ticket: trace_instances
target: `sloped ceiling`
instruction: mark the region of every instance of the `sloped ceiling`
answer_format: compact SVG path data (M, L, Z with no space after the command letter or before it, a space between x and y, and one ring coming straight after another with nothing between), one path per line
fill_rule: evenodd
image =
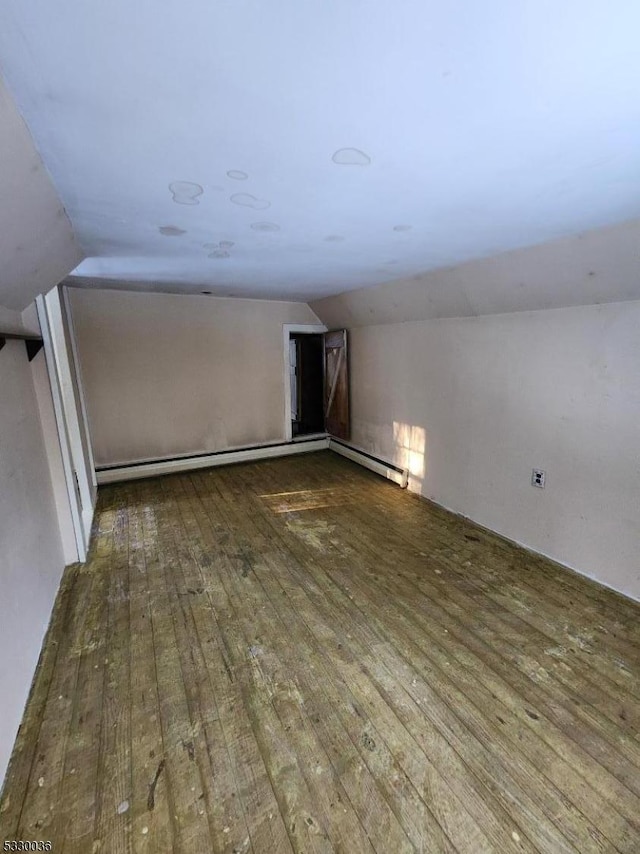
M5 0L0 9L0 54L5 75L63 201L87 260L77 269L79 283L271 298L313 299L415 275L640 216L640 5L626 0L440 2L409 0L396 4L357 0L228 0L90 1Z
M20 312L39 294L47 291L60 282L78 263L82 257L75 243L70 223L26 127L3 83L0 78L0 330L11 331L22 322L11 313Z
M311 308L327 327L353 327L450 317L470 317L519 311L552 309L583 305L640 300L640 219L629 222L473 261L390 283L348 291L338 295L310 302Z

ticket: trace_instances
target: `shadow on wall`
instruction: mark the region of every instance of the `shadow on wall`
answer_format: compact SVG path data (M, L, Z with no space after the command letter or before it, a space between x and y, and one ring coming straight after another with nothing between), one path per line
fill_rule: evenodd
M420 493L426 470L426 431L424 427L393 421L393 442L394 446L393 461L396 465L408 470L409 474L408 488L414 492Z

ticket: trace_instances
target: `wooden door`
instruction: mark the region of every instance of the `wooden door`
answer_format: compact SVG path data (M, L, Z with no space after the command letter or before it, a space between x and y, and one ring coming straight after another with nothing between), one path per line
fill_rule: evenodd
M325 333L324 340L325 378L324 385L324 404L325 426L326 432L335 437L347 440L350 436L349 407L349 388L347 338L347 330L338 330Z

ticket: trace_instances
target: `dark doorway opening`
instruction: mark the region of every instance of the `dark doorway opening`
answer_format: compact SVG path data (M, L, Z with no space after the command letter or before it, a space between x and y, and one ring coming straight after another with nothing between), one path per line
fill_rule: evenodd
M292 437L325 432L324 415L323 387L324 381L324 346L322 334L290 333L291 405Z

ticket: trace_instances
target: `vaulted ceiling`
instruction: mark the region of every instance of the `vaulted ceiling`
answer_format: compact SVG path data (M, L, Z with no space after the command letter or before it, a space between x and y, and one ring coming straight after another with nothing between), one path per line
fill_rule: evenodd
M103 282L149 289L307 300L398 279L640 216L640 7L632 0L486 0L482 2L290 0L108 0L5 0L0 7L0 58L4 75L67 212L86 260L77 268L78 283Z

